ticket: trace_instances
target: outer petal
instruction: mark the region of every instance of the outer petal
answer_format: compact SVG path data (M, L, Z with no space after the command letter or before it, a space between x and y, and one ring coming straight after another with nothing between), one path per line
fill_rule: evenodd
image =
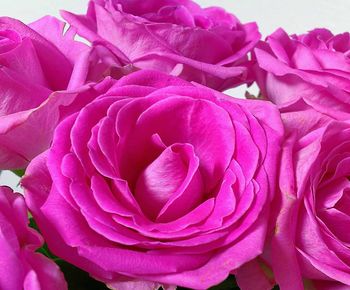
M40 254L32 252L25 253L26 262L30 265L32 269L35 273L36 279L37 281L33 283L39 283L41 289L67 289L67 284L62 273L57 265L51 260ZM25 285L23 289L33 290L38 288L30 286ZM31 284L33 282L25 281L25 283Z
M271 282L264 272L262 268L259 264L258 260L254 260L247 263L240 267L235 274L236 280L241 290L247 290L254 289L259 290L270 290L274 287L275 283Z
M56 92L51 94L48 99L37 108L1 117L0 128L0 169L13 169L25 167L31 159L42 152L47 149L52 139L53 132L57 125L65 116L74 112L82 107L100 94L99 89L103 92L105 89L110 87L112 81L109 79L95 86L87 86L83 87L78 90L69 92Z
M92 62L91 49L83 43L75 40L76 32L74 28L70 28L64 33L65 23L51 16L46 16L29 25L33 29L50 42L61 51L64 56L68 59L73 66L73 70L70 79L68 87L72 89L76 88L85 84L89 74L92 69L90 66Z
M57 90L66 88L69 82L69 80L73 67L66 57L51 43L36 32L21 22L17 20L10 18L4 17L0 17L0 29L11 29L16 31L20 31L22 37L27 37L31 39L35 48L36 48L38 57L42 66L44 74L47 79L49 85L52 90Z
M1 258L0 269L2 274L0 276L0 287L5 290L16 289L36 290L37 289L49 290L54 289L59 289L66 290L67 286L63 275L56 264L41 254L34 251L41 246L43 242L40 235L28 226L27 210L22 196L14 193L8 188L0 187L0 232Z

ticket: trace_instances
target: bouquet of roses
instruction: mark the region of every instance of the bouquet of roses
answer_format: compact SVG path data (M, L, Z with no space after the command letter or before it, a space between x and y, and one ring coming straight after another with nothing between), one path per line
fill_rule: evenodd
M350 120L350 33L334 35L327 29L316 29L302 35L289 35L280 28L262 41L256 23L243 24L233 15L219 7L202 8L190 0L90 0L86 15L78 15L65 11L61 13L66 23L48 15L28 25L10 17L0 17L0 170L14 170L21 177L22 195L5 186L0 187L0 290L130 289L207 289L216 285L216 289L268 290L334 289L350 289ZM259 95L246 94L246 99L230 97L222 92L228 89L254 83L261 89Z

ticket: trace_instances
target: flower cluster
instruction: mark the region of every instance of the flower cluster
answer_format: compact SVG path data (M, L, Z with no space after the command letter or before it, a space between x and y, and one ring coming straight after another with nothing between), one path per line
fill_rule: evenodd
M289 35L280 28L262 41L256 23L242 23L232 14L219 7L202 8L190 0L91 0L85 16L62 11L63 21L47 16L27 25L15 19L0 16L0 170L21 170L23 174L20 183L24 190L24 197L5 186L0 186L0 290L64 290L72 287L72 269L87 273L84 279L95 279L111 289L174 289L178 286L194 289L206 289L219 284L229 277L230 289L271 290L276 284L283 290L321 289L350 289L350 235L347 231L350 218L350 33L334 35L327 29L316 29L302 35ZM247 99L228 96L223 90L256 83L260 90L259 96Z

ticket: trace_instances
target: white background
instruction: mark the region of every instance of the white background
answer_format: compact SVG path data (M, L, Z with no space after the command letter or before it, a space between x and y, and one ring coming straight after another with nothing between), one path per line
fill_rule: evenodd
M202 7L215 5L223 7L234 14L243 22L247 22L256 21L257 22L264 37L271 33L279 27L283 27L288 33L302 33L314 28L327 27L335 33L340 33L346 31L350 31L350 22L349 18L350 6L350 0L244 0L196 0ZM20 19L25 23L29 23L45 15L50 15L59 16L59 10L62 9L78 13L83 13L86 9L87 1L83 0L0 0L0 16L8 16ZM12 173L7 172L3 172L0 178L0 184L16 187L18 180ZM243 87L240 92L244 91Z
M201 6L221 6L233 13L243 22L254 21L258 22L261 31L265 36L274 30L279 27L283 27L290 33L301 33L316 27L326 27L335 32L341 32L349 30L350 22L349 23L350 0L240 0L196 0ZM25 22L30 22L47 14L58 16L59 9L63 9L81 13L85 11L87 2L88 1L82 0L0 0L0 16L10 16L18 18ZM148 0L138 0L142 2Z

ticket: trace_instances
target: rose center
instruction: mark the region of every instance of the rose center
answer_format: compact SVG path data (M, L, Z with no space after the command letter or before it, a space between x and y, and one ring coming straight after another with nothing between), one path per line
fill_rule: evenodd
M350 185L349 183L349 187L345 189L344 190L342 196L338 201L335 206L336 209L349 216L350 218Z
M202 199L202 183L200 174L198 169L199 163L198 159L195 155L192 146L187 144L176 144L167 148L149 165L145 169L140 175L136 184L135 197L146 216L155 221L166 221L173 220L185 214L196 206Z

